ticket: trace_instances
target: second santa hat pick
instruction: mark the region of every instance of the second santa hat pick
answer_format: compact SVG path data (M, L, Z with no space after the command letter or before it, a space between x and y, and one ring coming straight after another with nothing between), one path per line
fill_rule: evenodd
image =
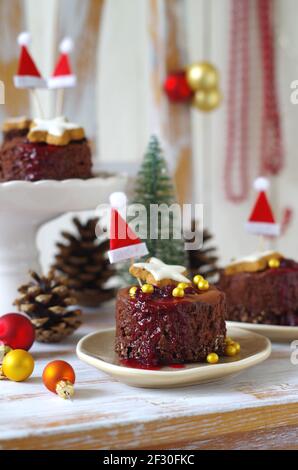
M259 192L257 199L254 206L249 218L246 224L246 230L251 233L259 235L268 236L278 236L280 231L279 224L276 223L274 217L272 210L267 198L266 191L269 187L269 182L266 178L260 177L255 180L254 184L254 188Z
M73 74L71 67L69 58L69 54L73 49L73 42L71 38L65 37L62 41L59 48L61 53L52 75L48 80L48 87L53 89L56 88L65 88L74 87L76 84L76 75Z

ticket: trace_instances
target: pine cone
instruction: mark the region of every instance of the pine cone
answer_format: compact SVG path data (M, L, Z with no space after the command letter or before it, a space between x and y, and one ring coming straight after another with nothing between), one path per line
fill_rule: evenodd
M81 310L75 309L71 307L77 303L77 299L72 296L70 291L66 286L62 284L60 279L54 275L53 270L46 276L40 276L34 271L29 272L32 279L29 283L21 286L18 290L21 295L14 303L20 311L26 313L30 318L36 329L36 339L41 342L49 343L61 341L65 337L69 335L81 325Z
M203 245L201 249L195 250L191 250L187 251L189 259L189 269L191 274L194 275L198 273L202 274L206 279L214 281L216 277L219 273L219 268L217 264L218 258L217 251L216 247L210 245L210 241L213 240L213 236L207 229L203 229ZM191 228L192 232L198 231L198 223L193 220ZM193 239L187 241L193 241L195 237Z
M64 231L62 235L67 243L56 243L59 252L55 257L55 262L53 267L61 276L62 281L74 294L80 305L93 307L114 297L114 289L108 289L103 286L109 278L115 274L114 270L111 266L107 258L107 251L109 248L109 239L99 240L95 232L99 219L95 218L89 219L84 225L78 218L74 218L73 222L77 230L77 236Z

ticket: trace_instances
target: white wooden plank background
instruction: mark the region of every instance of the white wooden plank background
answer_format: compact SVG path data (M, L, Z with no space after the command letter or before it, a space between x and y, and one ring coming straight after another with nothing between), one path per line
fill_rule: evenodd
M151 131L150 108L150 66L148 22L149 0L128 0L121 2L106 0L104 11L103 25L98 44L98 51L94 53L98 77L94 106L97 117L99 149L96 161L106 167L125 169L132 173L136 171ZM242 204L236 205L227 202L223 196L223 162L225 149L226 115L227 110L225 100L222 107L209 115L192 110L193 177L194 201L205 203L205 224L215 232L221 257L224 262L231 258L254 250L256 246L255 238L245 233L243 224L250 210L255 195L251 192L249 200ZM286 153L286 167L282 175L272 182L272 199L279 218L283 207L290 205L294 210L294 221L286 236L278 242L278 246L285 254L298 258L298 251L295 234L298 228L297 175L298 165L296 156L297 140L296 126L298 107L290 103L290 82L297 78L298 48L298 34L295 21L298 5L295 0L276 1L277 12L275 32L279 43L281 36L289 42L290 48L278 47L278 83L281 101ZM227 88L228 38L229 34L230 0L181 0L185 3L186 19L186 39L189 61L207 59L217 64L221 73L223 93ZM57 39L56 30L58 9L58 0L25 0L27 22L35 40L32 46L34 56L43 71L47 73L51 71L56 53ZM255 161L258 151L258 127L252 132L251 157ZM51 110L51 98L47 92L41 92L47 110ZM69 21L76 22L76 12L69 1ZM251 177L255 176L255 169L251 167ZM257 73L257 63L251 73ZM258 47L255 39L252 46Z
M177 441L183 442L191 433L192 441L210 441L208 445L216 445L216 434L214 430L214 415L225 431L223 435L231 435L239 430L237 447L243 447L244 441L240 432L246 419L254 430L256 417L248 414L255 410L259 410L259 422L256 429L264 433L271 433L272 445L278 446L280 443L278 435L272 436L273 428L284 425L291 426L291 433L295 431L298 437L298 380L297 367L290 363L290 345L274 345L272 356L267 361L236 376L222 381L185 388L168 390L149 390L133 388L117 382L113 379L79 361L74 354L76 342L84 334L113 324L113 307L109 305L97 313L86 314L84 326L70 339L62 344L52 345L34 345L31 351L36 361L36 365L33 375L26 383L0 382L0 449L11 447L10 441L14 442L14 448L22 448L32 442L43 448L53 445L63 448L133 448L152 444L165 446ZM72 401L65 401L47 391L41 382L42 370L47 363L55 359L63 359L70 362L74 367L77 375L76 394ZM284 411L283 422L272 422L270 415L274 416L283 405L288 405L288 411ZM132 425L133 429L125 439L122 430ZM197 429L190 421L201 418ZM233 412L233 418L224 419L225 413ZM102 441L97 441L93 434L100 433ZM178 420L176 426L168 424L171 419ZM152 434L148 436L147 425L152 427ZM266 410L268 406L274 406L271 412ZM294 444L288 436L288 444ZM246 412L248 417L244 419Z

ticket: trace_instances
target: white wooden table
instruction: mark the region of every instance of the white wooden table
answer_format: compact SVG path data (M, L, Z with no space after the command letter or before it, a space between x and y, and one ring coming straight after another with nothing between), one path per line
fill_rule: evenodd
M109 307L110 313L86 314L84 326L66 343L55 345L36 345L31 349L36 361L35 373L26 383L0 382L0 449L159 449L197 449L298 448L298 367L290 363L290 345L275 345L271 356L266 362L230 379L188 388L165 390L150 390L131 388L116 381L79 361L75 355L75 345L81 336L93 330L113 325L113 314ZM72 401L65 401L50 393L42 384L41 374L44 367L49 361L60 358L68 361L74 366L77 375L76 394Z

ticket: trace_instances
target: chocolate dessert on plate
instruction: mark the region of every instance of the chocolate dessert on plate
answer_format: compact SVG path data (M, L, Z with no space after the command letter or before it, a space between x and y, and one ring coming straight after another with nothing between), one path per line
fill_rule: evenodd
M223 355L226 347L226 330L225 321L226 307L225 294L212 286L200 275L195 276L192 283L185 275L185 268L181 266L169 266L154 257L144 263L133 263L130 269L131 274L138 278L143 284L125 288L119 290L116 303L116 343L115 348L119 357L124 360L136 360L142 364L159 365L204 361L212 362L210 355Z

